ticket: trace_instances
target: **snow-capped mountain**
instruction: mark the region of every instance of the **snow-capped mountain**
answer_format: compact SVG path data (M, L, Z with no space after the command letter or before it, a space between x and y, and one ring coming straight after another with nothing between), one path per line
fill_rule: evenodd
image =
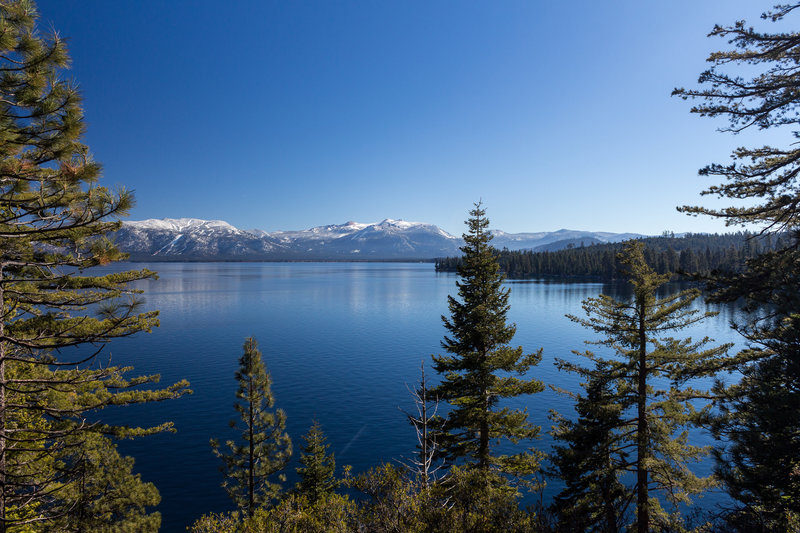
M359 254L366 257L399 257L406 256L410 257L431 258L458 253L458 248L461 244L460 239L451 235L434 225L400 220L386 219L379 223L366 225L357 231L343 236L332 243L344 251Z
M121 250L129 253L133 259L153 259L255 259L283 252L285 247L268 236L259 236L238 229L224 221L208 221L190 218L152 220L124 222L122 228L111 237Z
M458 249L463 241L432 224L389 219L376 223L348 222L344 224L320 226L304 230L267 232L262 230L241 230L223 221L209 221L191 218L171 219L166 218L124 222L121 230L112 235L112 239L135 260L262 260L427 259L460 254ZM493 231L493 245L499 248L526 249L584 238L589 242L617 242L637 235L582 231L561 230L554 232L508 234L501 231Z
M424 259L457 254L461 243L459 239L430 224L388 219L372 224L349 222L339 225L320 226L305 230L268 232L261 230L241 230L223 221L208 221L196 219L151 219L140 221L123 222L123 227L112 238L122 250L129 253L132 259L171 260L226 260L293 260L316 259L324 260L339 259Z

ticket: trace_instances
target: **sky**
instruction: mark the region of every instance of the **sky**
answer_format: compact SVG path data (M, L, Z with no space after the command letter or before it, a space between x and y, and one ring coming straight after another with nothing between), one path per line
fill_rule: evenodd
M748 132L737 136L717 131L725 122L689 114L690 103L669 95L675 87L694 87L711 51L728 47L724 40L705 36L714 26L744 19L759 27L759 15L774 3L750 0L594 1L387 1L139 0L38 0L42 30L55 29L68 43L73 65L68 73L81 87L87 125L86 143L104 169L104 185L134 189L137 201L129 219L193 217L224 220L242 229L293 230L349 221L374 222L389 218L432 223L459 235L471 204L481 199L494 228L510 232L568 229L641 233L730 231L720 221L677 213L677 205L730 205L698 194L717 180L697 176L698 169L712 162L726 163L735 146L789 141L788 133Z

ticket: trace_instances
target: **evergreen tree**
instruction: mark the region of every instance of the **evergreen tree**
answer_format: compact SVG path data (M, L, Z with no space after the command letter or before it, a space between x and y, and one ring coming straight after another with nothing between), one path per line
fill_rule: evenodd
M310 503L314 503L325 496L333 493L340 484L334 477L335 467L334 455L327 452L329 446L326 442L326 438L318 421L314 420L307 434L303 437L305 444L301 446L300 465L296 470L300 477L300 481L296 485L297 492L307 498Z
M101 169L81 140L85 128L77 86L61 77L69 61L64 42L55 33L43 38L36 29L37 11L30 0L7 0L0 2L0 532L29 523L49 524L74 504L67 497L83 474L78 465L63 458L79 449L88 454L97 438L92 433L127 436L171 429L169 424L147 429L104 426L95 413L102 407L174 398L186 392L184 381L161 391L145 391L138 386L158 381L158 375L125 380L126 369L104 366L97 359L107 341L157 326L157 311L142 312L129 282L156 277L147 269L95 276L85 269L124 258L105 235L121 226L119 220L134 203L129 191L115 193L97 184Z
M266 369L255 339L249 337L244 343L242 356L239 360L239 368L235 376L239 384L236 394L238 401L233 404L239 416L239 420L231 420L230 425L240 432L240 442L232 440L226 441L227 450L221 450L217 439L211 439L212 451L223 460L222 470L228 478L222 485L237 506L251 516L256 507L267 504L279 495L281 488L280 483L271 481L270 477L284 469L292 453L291 441L285 430L286 415L280 408L273 411L274 399L271 390L271 378ZM279 481L285 481L284 475L279 475Z
M59 495L64 501L67 512L53 521L53 530L65 532L124 533L154 533L159 530L161 519L159 512L147 513L147 508L158 505L161 497L153 483L143 483L139 475L132 473L134 459L120 456L111 440L99 434L90 434L80 447L68 448L68 452L61 458L62 464L68 462L76 466L77 480Z
M636 482L631 498L636 500L636 528L639 533L646 533L655 525L664 530L674 519L651 494L656 490L673 506L688 502L691 494L702 491L710 485L710 480L697 478L687 467L687 462L699 458L705 451L688 443L687 427L708 411L708 406L697 413L691 401L708 395L689 387L679 388L686 380L706 375L724 360L727 345L704 349L710 338L697 341L667 337L666 332L680 330L708 316L690 308L700 291L691 288L659 299L655 292L670 278L669 274L658 275L645 263L642 243L630 241L620 259L626 269L634 293L630 301L618 301L605 295L585 300L583 306L588 318L569 317L604 337L594 343L612 348L617 354L612 358L603 358L589 351L584 353L595 365L589 368L559 359L559 367L590 378L589 385L595 389L609 379L615 380L614 388L604 386L592 393L598 395L598 405L580 406L581 411L589 411L590 415L582 420L583 427L565 434L571 440L582 436L582 432L593 430L596 437L602 438L585 471L572 476L585 482L598 475L609 489L615 488L612 471L618 476L626 470L635 473ZM621 417L604 406L618 406L626 410ZM596 421L616 423L614 427L592 427ZM670 383L668 390L655 387L666 378ZM592 462L604 464L603 470L592 472ZM608 457L611 451L617 458Z
M734 49L714 52L707 59L713 66L701 74L697 82L706 87L695 89L674 89L673 94L683 98L701 100L690 111L705 116L726 118L730 125L722 131L737 133L751 127L760 129L796 127L800 119L795 110L800 99L794 88L800 84L800 72L797 68L800 46L800 32L776 33L760 32L740 21L729 27L715 26L709 35L727 39ZM797 177L800 170L800 148L793 144L794 135L789 135L790 147L784 148L765 146L754 148L739 147L733 153L730 165L712 164L700 170L701 175L723 177L727 182L709 187L703 194L742 200L754 200L744 205L717 209L685 205L681 210L694 215L705 214L722 218L730 225L752 222L775 230L784 229L793 230L800 227L800 205L797 201ZM800 6L795 4L780 6L762 15L763 19L775 21L782 19ZM750 79L743 78L737 68L745 65L749 71L757 70Z
M713 420L712 428L714 435L729 442L727 448L715 450L717 465L716 474L734 498L743 505L727 518L729 530L769 532L776 531L800 531L800 459L800 403L798 396L800 385L800 342L795 342L791 348L784 348L778 355L746 367L739 383L724 390L721 414ZM790 326L792 332L800 331L797 323ZM796 315L791 320L798 321L800 317Z
M800 149L796 142L800 117L796 112L800 99L797 88L800 83L800 31L765 32L754 29L741 20L730 26L715 26L710 35L726 39L733 48L712 53L708 60L713 66L699 76L700 89L675 89L674 94L699 101L691 111L702 116L721 117L729 121L727 131L737 133L747 129L772 130L787 137L784 146L737 147L729 164L712 164L700 170L701 175L720 177L724 182L710 187L703 193L731 199L738 204L720 209L684 206L682 210L691 214L705 214L725 220L727 224L756 224L765 232L786 231L790 237L774 250L749 261L746 270L738 275L717 275L709 283L714 301L745 302L744 310L750 313L748 319L734 325L751 345L737 356L731 368L741 372L741 382L727 389L721 384L716 390L724 402L712 426L716 436L725 437L728 447L717 450L718 472L729 494L741 504L731 518L737 529L762 531L784 529L790 521L800 522L800 478L797 474L797 451L800 419L794 406L800 405L800 368L797 364L797 340L800 336L800 293L797 286L800 279ZM795 15L800 3L780 5L762 15L763 20L774 22Z
M624 374L599 359L590 371L575 366L570 369L580 372L587 382L583 384L584 394L559 391L575 398L578 420L572 421L555 412L550 415L556 424L553 429L553 437L562 444L555 445L550 460L554 464L550 474L563 481L566 487L555 497L552 507L559 520L561 531L615 533L622 530L630 502L629 493L620 480L621 474L632 466L625 440L618 429L624 426L624 413L632 407L630 396L621 396L618 391L617 380L624 387Z
M510 290L502 286L503 278L493 250L488 243L491 239L484 210L479 202L470 212L470 217L466 222L469 229L464 235L463 260L459 268L460 280L457 285L460 301L451 296L447 297L451 317L441 317L449 333L441 344L449 355L433 356L435 369L444 377L441 383L431 393L452 405L443 426L446 433L440 438L446 453L453 461L465 460L483 473L483 479L488 482L490 468L521 476L532 474L538 469L539 454L531 450L512 455L500 455L492 448L503 439L515 442L537 438L540 428L530 424L526 411L499 406L500 400L543 391L541 381L511 375L523 376L541 359L541 351L523 355L523 348L508 346L515 333L515 325L506 323Z

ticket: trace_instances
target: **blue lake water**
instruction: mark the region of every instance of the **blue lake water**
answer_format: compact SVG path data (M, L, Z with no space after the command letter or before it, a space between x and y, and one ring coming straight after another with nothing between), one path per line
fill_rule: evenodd
M315 417L322 423L338 465L350 464L355 472L412 455L417 441L401 410L413 408L407 388L418 380L421 361L433 378L429 355L441 352L439 344L445 332L440 316L447 313L447 295L456 293L454 274L435 273L432 264L398 263L142 263L111 266L102 270L148 267L159 272L160 280L139 282L136 287L145 290L146 308L161 310L161 326L152 333L113 341L105 350L114 365L134 365L134 375L160 373L164 384L187 378L195 394L175 401L119 409L103 414L110 422L152 426L166 420L174 421L177 432L120 443L122 453L136 457L136 469L145 480L155 482L161 494L162 532L182 531L204 512L230 510L231 504L220 484L219 461L210 453L209 438L233 438L228 426L237 385L234 376L245 337L256 337L272 376L276 405L287 412L287 426L297 456L302 437ZM578 378L556 371L553 358L570 358L593 335L563 315L582 313L581 300L602 293L620 296L626 292L625 286L590 283L539 281L510 281L511 294L509 319L518 325L514 343L529 351L544 348L542 363L530 373L549 385L576 390ZM544 393L514 400L514 405L527 406L531 420L543 427L543 437L536 445L546 451L553 441L547 436L549 409L571 413L571 400L548 389ZM710 336L719 342L741 342L727 326L736 313L732 306L712 306L721 314L681 333L695 337ZM708 436L696 430L695 442L709 443ZM709 461L696 467L701 474L710 471ZM295 482L294 463L289 468L289 485Z

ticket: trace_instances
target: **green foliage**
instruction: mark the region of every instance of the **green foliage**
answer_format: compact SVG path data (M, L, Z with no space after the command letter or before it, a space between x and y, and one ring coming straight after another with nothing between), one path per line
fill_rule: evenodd
M798 468L800 377L798 341L800 337L800 300L797 293L800 276L800 198L797 179L800 168L800 150L797 146L800 96L797 91L799 76L800 33L793 31L768 32L756 30L740 20L731 26L715 26L710 35L726 39L732 48L712 53L708 59L712 66L700 75L698 90L675 89L674 94L699 101L690 111L701 115L727 119L729 131L737 133L746 129L772 129L787 136L784 146L737 147L729 164L712 164L700 170L701 175L720 177L724 182L703 192L732 200L736 205L719 209L686 206L681 209L691 214L705 214L723 219L728 224L756 224L766 233L785 230L791 238L778 249L748 261L744 273L713 277L709 285L715 301L744 302L744 310L750 313L747 320L734 325L750 345L733 359L731 368L742 373L741 382L726 389L722 382L715 388L722 401L718 415L710 418L715 436L724 437L728 444L716 451L717 472L729 494L740 504L728 517L727 530L748 531L798 530L800 479ZM763 20L775 22L795 14L800 2L778 6L762 15Z
M323 495L313 503L303 496L296 494L289 494L274 506L257 508L251 518L243 518L238 512L218 514L211 513L198 519L188 530L194 533L341 533L363 531L359 527L357 505L347 497L332 493Z
M467 221L468 232L464 234L464 259L459 271L461 279L457 284L460 301L451 296L447 297L451 318L442 317L448 333L441 345L450 355L433 356L434 367L443 377L441 384L430 393L452 405L443 426L445 432L440 438L440 442L451 461L465 460L482 470L486 483L495 478L487 473L494 468L521 478L538 471L540 454L531 449L514 455L500 455L493 451L495 444L505 439L513 443L536 438L540 428L529 423L526 411L499 406L500 400L540 392L543 388L541 381L514 376L524 376L541 358L541 351L523 355L523 348L508 346L517 328L512 324L507 324L509 289L501 287L504 279L489 242L491 237L487 230L489 222L480 204L476 204Z
M285 430L286 415L280 408L273 411L274 399L271 390L271 377L267 371L254 338L247 338L244 344L242 356L239 360L239 368L235 376L239 384L234 407L239 416L238 420L231 420L230 425L240 432L239 442L232 440L225 441L227 450L222 450L216 438L211 440L213 452L224 461L221 470L228 476L223 486L237 506L251 516L257 506L268 504L280 494L281 486L279 482L271 481L270 477L284 469L292 454L291 440ZM284 481L283 474L277 480Z
M38 15L32 1L6 0L0 4L0 529L50 528L54 519L84 504L130 524L156 523L157 514L147 518L138 506L150 505L158 499L153 488L132 481L129 461L113 457L112 446L97 434L131 436L172 429L169 423L148 429L104 426L96 413L104 407L174 398L188 392L184 380L164 390L149 391L141 386L157 382L158 376L124 378L130 368L104 367L97 357L110 339L149 330L158 325L157 311L142 312L131 282L156 277L154 272L143 270L96 276L85 269L125 258L106 237L133 204L133 196L126 191L113 192L98 185L100 169L81 140L85 129L77 86L61 76L69 61L64 42L55 32L43 37L36 28ZM87 499L74 499L76 485L87 480L87 472L75 458L95 455L101 464L122 468L118 476L94 470L91 479L113 476L113 490Z
M616 381L625 378L602 361L597 361L595 369L585 374L584 395L562 391L576 400L577 421L572 421L554 411L550 416L556 423L552 432L554 438L561 443L554 446L550 460L553 466L549 473L563 481L566 487L555 497L552 507L563 530L579 532L590 531L613 533L621 530L626 521L630 502L629 493L620 480L621 474L631 466L630 453L625 446L624 435L618 431L625 425L623 414L632 407L632 398L618 396Z
M359 520L368 531L382 532L397 531L406 531L411 532L424 531L424 516L428 507L427 492L419 492L420 485L416 483L416 479L407 471L388 464L383 464L355 478L351 483L353 487L366 495L368 499L360 504Z
M712 417L712 430L716 437L728 443L727 447L716 449L717 465L716 473L731 494L742 506L729 518L737 523L736 530L775 531L791 531L792 522L796 530L800 509L800 374L800 315L792 315L783 320L783 324L771 332L773 338L766 342L773 350L772 355L745 367L740 382L728 388L718 387L724 400L719 415Z
M273 508L265 509L259 509L245 527L245 531L249 532L280 533L286 532L297 533L342 533L359 531L357 524L357 505L347 497L333 493L324 493L313 502L301 495L290 495Z
M485 472L471 467L452 467L446 477L428 486L419 483L413 473L388 465L382 465L358 477L353 481L353 486L369 497L361 503L359 511L359 531L384 532L491 532L540 531L535 516L519 510L518 499L519 495L503 476L494 471Z
M739 383L726 387L722 381L714 389L720 399L720 409L709 420L713 434L722 442L715 451L717 474L728 492L741 506L728 517L731 522L726 526L735 531L767 531L784 529L800 515L800 481L797 450L800 445L800 368L800 305L797 288L800 283L800 250L792 247L765 254L749 262L747 271L739 275L719 276L708 283L715 301L744 302L743 309L748 312L747 319L732 326L748 340L748 348L737 354L730 367L741 372Z
M240 519L238 511L231 513L209 513L196 520L191 526L186 529L192 533L239 533L243 531L244 527Z
M78 474L77 482L69 485L59 496L67 502L67 513L53 521L53 529L64 532L131 533L158 532L161 521L160 513L147 514L147 508L158 505L160 497L156 488L152 483L144 483L138 474L132 474L134 460L129 457L121 457L110 439L93 433L79 447L67 448L61 456L61 465L70 464Z
M581 452L563 449L557 454L555 464L568 481L558 506L562 517L586 511L583 521L590 521L592 514L604 512L606 525L620 518L621 488L617 481L626 470L635 473L637 483L628 497L636 501L638 531L645 532L653 525L663 528L674 525L677 505L690 502L689 496L710 487L711 480L697 478L686 465L702 456L706 450L689 444L687 428L708 413L709 406L696 412L693 400L708 397L707 393L682 385L689 379L707 375L724 362L727 345L714 348L704 348L710 339L693 340L667 337L666 332L680 330L714 313L702 314L690 307L700 292L692 288L660 299L656 295L657 289L669 279L669 274L657 275L645 262L642 242L628 242L620 261L626 266L634 294L631 301L617 301L605 295L585 300L583 306L588 318L569 317L574 321L602 335L602 339L592 343L614 349L614 358L604 358L590 351L580 353L594 364L588 367L564 360L556 360L560 369L577 373L586 380L586 396L578 401L579 419L576 425L564 423L556 430L556 437L574 446L589 434L601 440L582 457ZM607 491L595 504L586 505L585 498L598 489ZM658 500L650 495L657 491L672 507L671 512L662 509ZM572 456L583 463L566 465ZM656 388L667 379L670 388Z
M299 533L314 532L427 533L431 532L458 533L465 531L479 533L543 533L551 531L537 515L520 510L518 504L518 494L501 475L493 471L487 473L494 478L488 483L484 482L486 474L477 469L465 467L453 467L447 477L425 487L412 472L385 463L354 478L347 478L348 485L364 494L355 500L335 493L325 493L313 502L298 493L289 493L273 506L257 508L251 517L244 517L239 512L204 515L188 529L194 533L268 533L288 532Z
M447 477L434 487L429 496L431 509L427 521L434 531L466 531L491 533L536 531L535 515L519 510L519 493L509 484L505 477L496 472L488 472L490 479L486 479L487 474L472 468L455 467L450 469Z
M800 118L796 112L798 100L796 88L800 82L800 73L797 68L800 51L800 32L765 33L757 31L740 20L730 27L716 26L709 35L723 38L733 45L732 49L712 53L708 59L712 66L700 75L698 82L706 87L698 89L677 89L672 92L684 99L700 100L690 111L701 115L726 118L730 126L722 131L738 133L748 128L785 130L797 126ZM797 176L800 169L800 151L790 138L790 148L765 146L753 148L738 147L732 154L733 162L725 165L711 164L700 171L701 175L722 177L727 182L709 187L703 194L739 200L750 200L746 205L715 209L685 206L681 210L691 214L705 214L724 219L727 224L764 223L773 230L786 229L793 230L800 226L800 205L797 201ZM797 8L800 4L776 6L774 11L765 13L762 18L774 21L780 20Z
M296 491L313 503L317 502L322 497L333 493L340 484L334 477L335 467L335 460L333 454L328 454L328 444L318 421L314 420L308 432L304 437L305 444L301 446L300 465L296 470L300 477L300 481L296 484Z

